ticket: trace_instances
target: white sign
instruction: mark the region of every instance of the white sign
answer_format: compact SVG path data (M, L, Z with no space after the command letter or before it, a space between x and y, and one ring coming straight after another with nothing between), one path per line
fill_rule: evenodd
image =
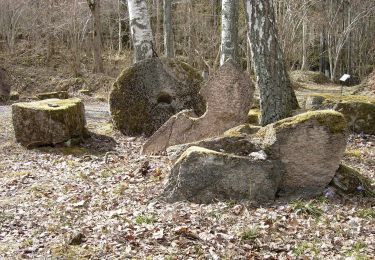
M340 79L340 81L346 82L345 81L350 78L352 77L348 74L344 74Z

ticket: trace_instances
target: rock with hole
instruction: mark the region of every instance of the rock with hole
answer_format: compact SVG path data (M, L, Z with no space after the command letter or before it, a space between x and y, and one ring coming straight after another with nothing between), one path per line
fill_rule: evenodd
M124 134L133 136L143 134L147 136L151 135L174 114L184 109L193 109L195 113L202 114L204 110L204 105L202 100L199 95L199 91L202 78L198 72L187 64L181 61L174 59L160 58L153 58L139 62L124 70L114 84L111 91L109 100L110 110L114 125L118 129Z

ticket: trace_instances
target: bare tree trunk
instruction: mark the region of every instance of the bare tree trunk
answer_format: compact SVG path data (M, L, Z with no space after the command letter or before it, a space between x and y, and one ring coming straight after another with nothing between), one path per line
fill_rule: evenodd
M222 0L222 19L221 42L221 52L220 65L223 65L228 59L232 59L236 64L238 61L238 56L237 52L238 46L237 47L238 41L237 42L238 34L237 26L238 12L238 1L226 0Z
M87 0L91 13L93 21L93 45L94 63L94 67L93 72L96 73L101 73L105 70L103 69L102 52L102 39L101 20L100 11L101 9L100 0Z
M160 53L161 47L161 21L160 4L160 0L155 0L156 2L156 25L155 42L155 47L157 52Z
M169 58L173 58L174 56L174 47L173 32L172 27L171 6L171 1L173 0L163 0L163 13L164 17L163 21L164 37L164 49L165 55Z
M147 0L128 0L128 8L129 12L130 28L131 32L134 51L134 61L135 63L151 57L153 56L153 38L147 6Z
M350 32L348 36L348 40L347 57L347 72L350 76L352 73L352 33ZM349 1L348 6L348 25L352 24L351 23L351 6Z
M266 125L287 117L291 116L292 110L298 108L298 103L285 66L284 59L277 37L277 32L275 24L275 18L272 0L260 0L256 2L251 0L246 0L246 10L248 21L248 36L250 39L253 64L256 73L258 86L260 91L261 109L261 124Z
M306 0L304 0L303 14L302 27L302 61L301 70L308 70L307 51L307 4Z
M122 25L121 4L121 0L118 0L117 3L117 7L118 25L118 55L120 55L122 51Z

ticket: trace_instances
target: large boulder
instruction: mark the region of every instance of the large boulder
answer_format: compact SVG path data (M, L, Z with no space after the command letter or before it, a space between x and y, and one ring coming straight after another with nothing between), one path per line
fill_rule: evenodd
M62 100L58 99L49 99L41 101L16 103L12 105L12 117L16 140L25 146L32 147L46 145L52 145L64 142L72 138L81 138L85 136L86 132L85 123L84 106L81 100L76 98Z
M222 136L207 139L191 143L172 146L167 149L169 157L175 162L164 190L163 195L168 201L187 200L199 203L206 203L216 200L222 200L231 199L240 200L244 199L259 202L271 201L277 199L288 200L313 197L323 192L335 175L345 150L347 133L346 129L347 125L343 115L335 111L327 110L306 113L282 120L264 127L255 134L247 134L234 129Z
M11 87L9 83L9 80L5 70L1 68L0 69L0 102L8 100L10 95Z
M268 202L274 200L281 177L280 173L278 170L280 166L275 162L266 160L260 161L253 160L248 157L232 155L194 146L186 150L173 167L162 196L169 202L173 202L181 200L186 200L197 203L209 203L218 200L239 200L244 199L261 203Z
M343 114L347 120L349 129L354 132L359 133L363 132L363 133L375 135L375 103L355 102L341 102L336 105L335 110Z
M339 95L315 93L307 96L305 103L305 109L311 110L332 109L341 113L344 115L348 123L348 127L350 130L358 133L375 134L375 99L370 97L354 95L345 96Z
M202 114L204 109L204 105L202 100L199 95L199 91L202 78L199 73L187 64L178 60L162 58L153 58L139 62L124 70L114 84L110 93L109 101L110 109L114 125L117 128L123 133L127 135L139 135L143 134L150 136L164 123L174 114L184 109L193 109L197 114Z
M165 151L168 147L173 145L192 142L219 135L231 128L247 121L247 114L251 107L252 98L254 90L254 86L247 74L246 74L232 62L228 60L206 84L200 92L206 102L206 111L201 117L197 117L191 110L183 111L173 116L156 132L150 137L143 147L143 152L151 154Z
M347 124L344 116L340 113L330 110L323 110L304 113L293 117L282 120L264 127L257 134L262 140L264 150L266 150L271 159L280 160L284 166L285 172L282 179L279 192L279 197L310 197L322 192L332 179L339 165L345 151L347 136Z

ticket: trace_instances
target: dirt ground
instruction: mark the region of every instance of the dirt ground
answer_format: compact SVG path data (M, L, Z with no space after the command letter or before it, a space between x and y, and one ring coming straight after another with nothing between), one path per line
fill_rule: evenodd
M328 198L322 196L314 200L275 204L256 208L246 203L242 204L231 201L219 202L209 205L200 205L184 202L172 204L163 203L158 197L171 166L166 158L140 155L140 149L145 139L124 136L112 129L106 102L85 102L88 127L93 135L80 146L64 148L47 147L31 150L27 150L16 143L12 127L10 106L0 106L0 259L35 259L39 258L78 259L296 259L345 259L372 259L375 254L375 200L360 196L348 196L336 194ZM344 160L347 164L357 167L366 176L375 179L375 136L351 135ZM150 167L144 167L147 161Z

